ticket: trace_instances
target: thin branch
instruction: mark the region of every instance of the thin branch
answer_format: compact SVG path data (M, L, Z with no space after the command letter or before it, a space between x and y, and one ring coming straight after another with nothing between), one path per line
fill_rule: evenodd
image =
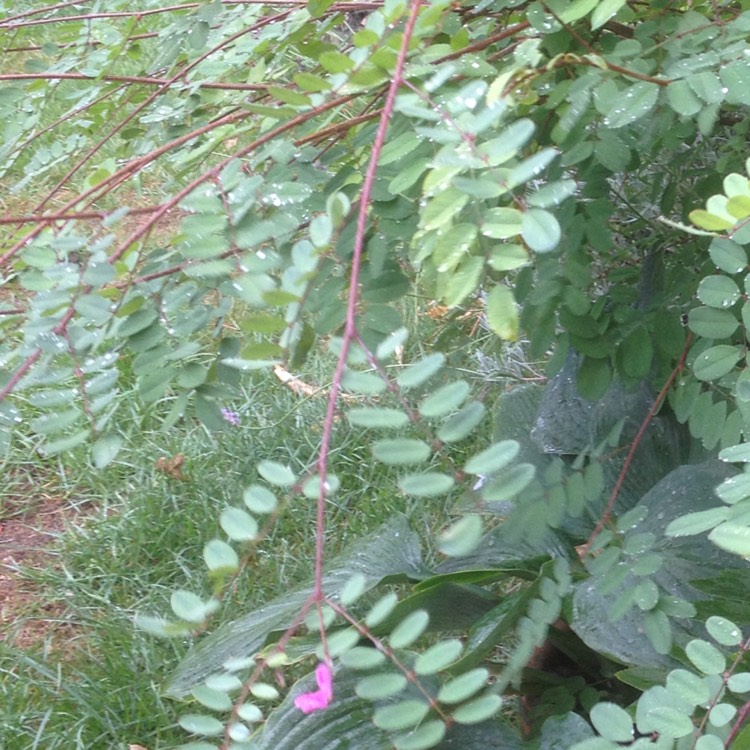
M327 493L328 461L337 407L349 349L357 334L356 314L359 297L360 273L372 191L375 181L378 163L394 108L398 90L404 81L404 72L409 46L423 0L411 0L409 16L406 22L391 83L386 96L361 192L351 265L349 289L342 345L334 373L323 426L318 461L319 493L317 502L316 521L315 581L312 599L316 604L321 621L321 638L325 654L327 649L320 605L324 598L323 586L323 571L325 540L325 508Z
M692 340L692 334L688 333L681 357L654 401L632 442L607 504L596 526L585 544L580 551L580 558L585 558L589 553L594 542L610 519L617 499L635 454L653 418L658 411L672 385L684 367Z
M111 215L112 211L94 211L68 212L53 214L34 214L4 217L0 217L0 225L45 222L80 220L95 220L93 219L105 220ZM153 213L162 206L156 206L142 207L130 209L127 215L136 215Z
M14 73L0 74L0 81L7 80L32 80L36 79L51 80L75 80L116 82L134 84L154 85L163 87L172 86L180 80L138 76L127 76L113 75L95 76L78 73L44 72L42 73ZM187 85L210 89L250 91L265 91L269 84L248 84L225 82L199 82L183 81Z

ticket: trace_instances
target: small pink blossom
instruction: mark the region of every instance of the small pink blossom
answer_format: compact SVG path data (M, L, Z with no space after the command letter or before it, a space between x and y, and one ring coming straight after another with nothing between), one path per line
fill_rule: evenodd
M221 407L221 414L225 421L234 426L238 426L240 423L240 419L239 415L235 412L225 407Z
M304 693L296 697L294 702L296 707L306 714L327 708L331 701L333 696L332 683L332 672L329 666L324 663L320 663L315 672L318 690Z

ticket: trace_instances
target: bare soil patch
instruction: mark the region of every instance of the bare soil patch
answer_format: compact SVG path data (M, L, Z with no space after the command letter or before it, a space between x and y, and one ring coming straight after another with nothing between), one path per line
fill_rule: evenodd
M75 517L81 514L82 508L73 506L60 492L55 492L53 486L46 488L43 478L6 468L5 486L0 497L0 640L24 649L45 643L53 647L71 634L71 625L65 622L65 606L56 596L48 600L48 593L33 580L33 571L43 571L55 565L55 551L59 543L60 535Z

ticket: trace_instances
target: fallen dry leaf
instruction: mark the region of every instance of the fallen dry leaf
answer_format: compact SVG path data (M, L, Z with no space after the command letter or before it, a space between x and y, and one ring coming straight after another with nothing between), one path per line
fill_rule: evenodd
M161 472L172 478L182 480L186 478L181 471L185 461L184 454L178 453L169 459L161 455L156 461L155 466L156 470Z

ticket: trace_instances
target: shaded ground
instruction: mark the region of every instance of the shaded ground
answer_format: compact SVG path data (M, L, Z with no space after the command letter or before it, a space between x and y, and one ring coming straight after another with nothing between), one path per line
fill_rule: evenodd
M34 581L36 571L41 572L55 564L55 552L61 533L83 509L74 507L50 482L47 487L41 479L6 467L3 479L5 486L0 493L0 641L23 648L37 645L46 640L54 643L70 634L71 625L64 621L64 605L58 601L47 601L39 584Z

